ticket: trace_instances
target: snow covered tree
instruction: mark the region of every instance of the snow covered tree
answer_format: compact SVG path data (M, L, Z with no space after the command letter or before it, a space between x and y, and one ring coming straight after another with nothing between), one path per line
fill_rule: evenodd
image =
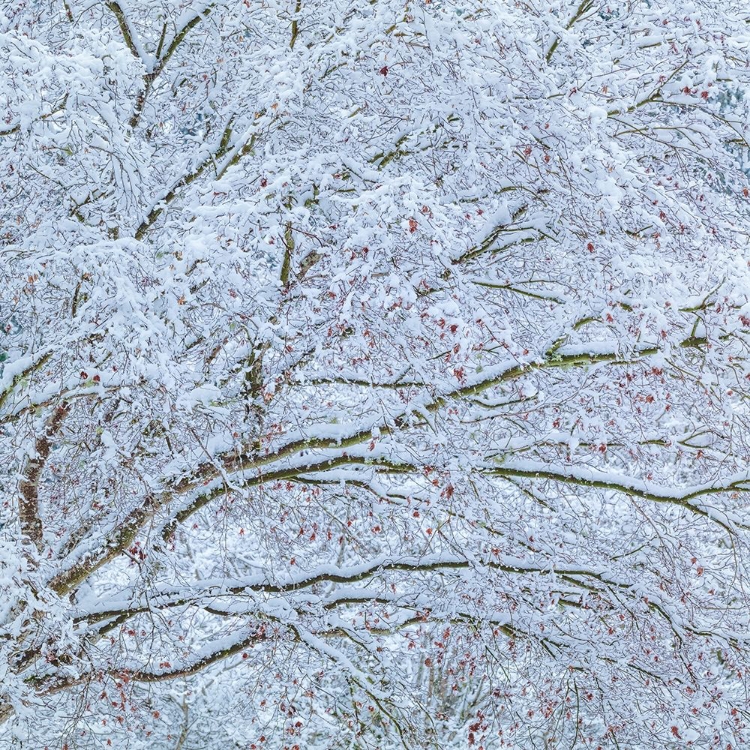
M750 740L750 469L750 196L747 173L750 10L744 0L543 0L175 0L3 0L0 7L0 739L2 747L254 748L737 747Z

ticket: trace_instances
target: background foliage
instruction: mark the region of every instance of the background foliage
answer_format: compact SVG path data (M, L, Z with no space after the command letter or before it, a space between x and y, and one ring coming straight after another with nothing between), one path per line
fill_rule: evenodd
M434 0L55 1L3 0L0 11L0 743L6 746L169 748L736 747L748 740L748 393L750 328L747 153L750 16L745 2L704 0L491 2Z

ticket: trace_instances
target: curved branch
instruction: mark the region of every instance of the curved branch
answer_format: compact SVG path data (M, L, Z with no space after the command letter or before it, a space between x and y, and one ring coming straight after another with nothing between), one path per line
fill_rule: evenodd
M750 529L750 525L743 524L739 519L726 513L691 502L695 498L730 491L747 491L750 475L746 474L732 476L721 482L715 482L687 488L681 491L654 484L650 484L636 478L600 471L594 468L556 467L539 462L525 461L517 464L509 463L493 468L487 468L486 473L497 476L510 477L524 477L532 479L548 479L568 484L612 490L656 502L676 505L715 522L731 533L738 528L745 530Z

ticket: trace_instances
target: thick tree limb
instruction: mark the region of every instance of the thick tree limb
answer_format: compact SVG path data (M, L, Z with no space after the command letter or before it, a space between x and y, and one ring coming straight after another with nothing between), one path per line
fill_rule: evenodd
M33 455L28 458L22 473L23 477L19 485L19 518L22 534L41 552L43 527L39 512L38 487L41 475L51 451L53 438L59 431L68 412L68 404L64 400L52 413L48 421L43 435L36 440Z

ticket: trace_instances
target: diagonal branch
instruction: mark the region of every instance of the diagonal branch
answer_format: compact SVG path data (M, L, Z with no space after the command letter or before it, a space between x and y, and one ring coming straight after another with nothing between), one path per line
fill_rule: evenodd
M109 0L106 4L110 11L114 14L119 26L124 40L128 48L135 58L142 59L140 52L140 46L136 32L131 26L127 17L123 9L117 0Z
M202 11L196 12L194 16L184 24L172 40L168 46L165 53L161 56L153 72L154 77L158 76L162 71L172 56L182 43L189 32L202 20L210 15L213 7L213 3L204 8ZM164 43L160 43L159 52Z
M593 0L582 0L576 11L565 27L566 31L570 30L576 22L592 8L594 4ZM556 36L545 57L546 61L549 63L560 43L560 36Z
M42 545L43 526L39 512L38 491L39 480L52 448L52 439L59 431L68 412L68 405L64 400L52 413L47 422L44 434L35 441L34 454L28 458L22 472L22 478L19 485L19 520L23 536L34 544L37 550L41 551Z
M146 54L135 30L130 23L127 15L117 0L108 0L106 5L115 16L119 26L126 45L135 58L141 61L146 69L143 79L143 88L137 96L133 114L129 121L129 126L134 129L137 125L147 98L155 81L188 34L200 21L211 13L213 3L196 12L177 32L163 53L166 25L163 27L155 57Z
M196 169L180 178L173 186L157 203L143 220L136 230L135 239L142 240L146 233L171 202L177 197L181 189L191 184L203 174L207 168L223 157L232 149L231 138L233 130L233 120L230 120L223 132L217 147Z
M42 368L51 358L53 354L53 350L51 349L24 368L19 370L13 375L8 384L4 387L0 383L0 409L4 406L6 402L13 392L16 386L23 382L28 377ZM0 422L5 420L0 418Z
M183 666L152 672L144 670L128 672L127 676L134 681L151 683L165 681L189 676L198 673L212 664L225 659L242 651L255 643L266 639L266 628L261 626L240 640L211 652L199 659Z

